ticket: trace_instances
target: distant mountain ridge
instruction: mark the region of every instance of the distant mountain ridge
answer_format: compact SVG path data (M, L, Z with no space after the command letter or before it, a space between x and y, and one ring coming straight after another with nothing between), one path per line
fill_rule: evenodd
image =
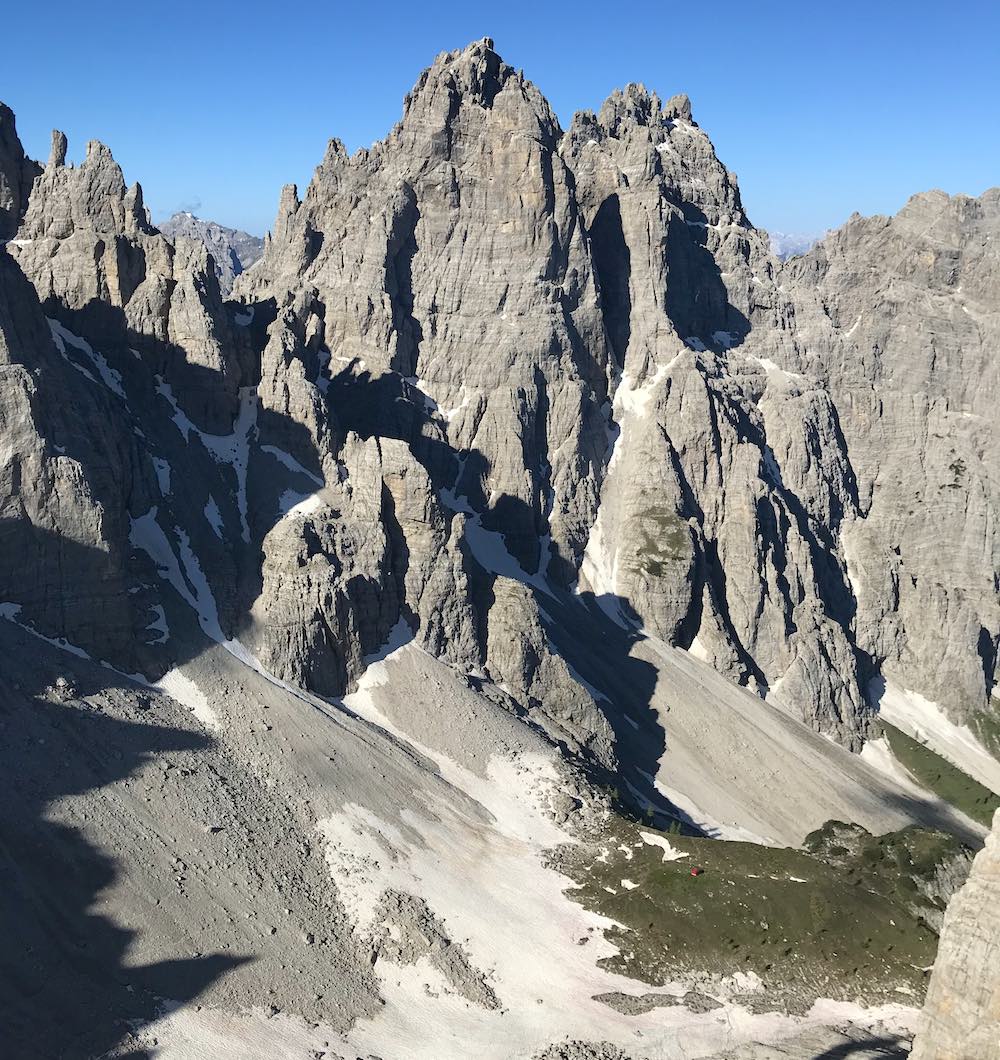
M205 245L212 256L222 292L225 296L231 292L235 278L252 266L264 253L264 239L240 230L225 227L213 221L200 218L190 212L179 211L157 226L162 233L172 239L179 236L199 241Z
M819 232L791 232L769 231L768 235L772 252L779 260L784 261L791 257L807 253L823 238L825 233Z

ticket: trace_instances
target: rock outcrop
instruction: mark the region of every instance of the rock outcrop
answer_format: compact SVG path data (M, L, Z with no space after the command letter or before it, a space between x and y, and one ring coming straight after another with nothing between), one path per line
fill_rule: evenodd
M14 113L4 104L0 102L0 242L9 239L15 235L27 205L32 185L41 168L38 164L27 158L17 134Z
M71 328L105 339L122 337L148 357L156 372L169 375L184 392L186 409L198 424L217 433L226 433L235 417L240 376L239 344L233 337L207 250L202 244L183 239L172 244L151 226L139 184L128 187L107 146L93 140L80 167L66 166L66 137L56 132L49 161L33 185L25 214L11 250L49 313Z
M1000 501L994 470L1000 462L991 398L998 386L1000 256L996 248L1000 221L1000 189L976 199L937 192L915 196L896 217L853 218L809 253L788 263L781 276L794 304L795 344L782 366L816 378L835 404L857 486L857 507L840 526L840 549L850 570L858 648L885 674L944 707L959 722L990 712L989 695L995 685L1000 617L996 590L1000 551L995 515Z
M1000 814L998 810L984 849L977 855L967 882L951 901L945 914L941 938L911 1060L996 1060L1000 1055Z

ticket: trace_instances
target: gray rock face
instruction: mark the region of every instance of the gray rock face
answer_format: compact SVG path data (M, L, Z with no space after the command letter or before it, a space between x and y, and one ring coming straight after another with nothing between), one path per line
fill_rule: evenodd
M128 649L134 634L131 601L127 595L128 518L123 497L128 489L139 499L143 493L142 459L133 435L116 431L111 397L77 383L79 377L61 358L34 291L14 261L0 249L0 452L0 542L6 561L0 565L0 600L23 608L24 617L54 635L67 637L73 644L103 645L132 658Z
M218 739L260 790L266 828L295 838L303 865L316 815L302 791L334 791L324 817L352 803L399 831L399 853L424 847L404 813L413 792L475 769L472 791L487 783L495 745L560 751L565 775L544 804L563 825L617 797L650 816L670 805L656 781L672 746L674 774L718 773L718 829L746 825L748 777L769 797L791 745L803 788L869 820L919 801L801 724L857 750L871 730L870 681L881 676L940 704L956 722L990 725L1000 634L996 420L1000 191L977 199L917 196L897 218L856 218L809 253L781 265L746 216L737 185L681 95L666 101L632 84L562 130L543 95L484 40L439 57L407 97L401 121L382 142L351 156L333 140L304 195L287 186L261 260L233 279L234 301L224 301L213 230L158 232L106 146L92 142L81 166L66 166L66 137L57 133L44 169L25 159L8 111L0 111L0 595L3 613L63 647L153 679L182 664L198 664L228 722ZM360 938L338 911L328 941L322 921L332 883L319 860L283 879L256 852L226 879L266 881L270 914L296 915L295 965L276 952L296 1013L348 1022L376 1006L371 959L407 965L428 955L450 989L487 1014L503 999L454 926L399 876L378 912L389 934ZM992 949L963 931L961 898L936 997L935 1026L959 1042L967 992L960 977L991 966ZM412 636L406 703L363 685L354 712L324 702L356 689L371 661ZM551 1056L621 1056L600 1037L552 1044ZM221 787L214 773L182 786L213 814ZM326 947L350 972L325 1001ZM224 913L226 948L261 930ZM256 972L244 972L234 995L241 1007L259 1002ZM493 811L462 795L458 816L485 821ZM790 836L800 803L772 815ZM956 880L957 864L926 893L940 898ZM825 1037L808 1032L794 1047L816 1052ZM130 828L132 809L115 817L114 840ZM733 688L705 663L769 701ZM281 707L280 740L267 716ZM858 1044L853 1029L830 1047ZM258 837L249 824L239 857Z
M96 141L89 142L85 161L77 168L65 166L65 136L55 132L50 160L36 181L12 251L46 307L72 325L91 330L99 337L124 333L133 347L138 347L161 374L168 372L184 393L189 413L203 427L224 434L236 413L236 393L240 380L239 345L232 335L210 259L203 245L180 238L174 246L151 226L138 183L129 188L108 148Z
M212 221L199 218L188 212L179 212L157 225L159 230L173 241L179 236L204 244L211 255L221 291L226 296L231 292L235 278L259 260L263 252L264 239L242 231L225 227Z
M708 137L691 121L689 103L667 103L635 85L611 97L598 115L580 114L562 144L574 172L601 282L605 316L620 372L612 413L615 432L591 554L582 571L593 591L618 597L651 629L668 641L696 647L726 673L787 705L820 729L853 744L866 729L867 715L843 597L845 573L831 546L831 532L853 503L850 467L829 395L804 378L772 377L756 358L737 352L751 342L751 318L777 288L765 238L748 224L734 179L718 161Z
M385 140L351 156L334 140L303 197L286 187L261 261L233 281L240 312L224 305L210 246L231 235L182 217L172 242L150 225L138 184L129 188L107 148L93 143L79 168L67 167L61 133L23 208L12 255L50 317L98 351L122 389L112 423L139 450L127 458L107 502L122 558L158 493L154 522L182 550L187 541L213 595L201 628L239 638L274 675L329 696L345 692L401 620L433 655L509 690L513 705L571 751L614 769L617 741L598 690L583 684L550 644L543 592L590 594L620 624L682 647L855 750L870 730L869 681L882 674L946 706L957 720L987 715L1000 633L992 467L998 446L985 402L994 373L997 194L975 201L920 197L896 219L854 220L807 255L780 266L745 214L738 188L682 95L666 101L633 84L563 130L539 91L483 41L439 57L407 98L402 119ZM23 153L8 136L4 173L24 170ZM943 527L954 546L944 557L935 542Z
M17 135L14 114L5 104L0 103L0 240L13 238L25 210L33 181L40 171L40 167L25 156L23 148Z
M984 849L977 855L967 882L951 901L945 914L941 939L912 1055L913 1060L996 1060L1000 1055L1000 815L998 811Z
M1000 552L994 515L1000 502L994 471L1000 460L992 397L997 387L1000 322L996 297L1000 270L996 241L1000 223L1000 191L993 189L978 199L934 193L914 197L896 218L854 218L807 255L788 264L782 277L793 298L796 337L788 366L817 378L835 402L857 485L858 508L841 528L841 549L848 562L857 609L855 624L858 646L887 674L942 705L960 722L989 710L989 692L995 686L999 616L996 589Z

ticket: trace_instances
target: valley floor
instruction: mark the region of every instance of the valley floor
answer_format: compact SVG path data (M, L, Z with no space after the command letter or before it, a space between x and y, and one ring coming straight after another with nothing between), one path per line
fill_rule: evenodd
M130 986L95 986L108 1017L101 1046L115 1055L140 1047L162 1058L383 1057L685 1057L735 1056L754 1043L808 1041L808 1049L843 1046L843 1032L893 1043L910 1037L918 1000L908 985L876 1004L815 998L790 1009L770 996L754 971L680 976L651 986L648 970L625 971L608 934L615 925L552 860L557 849L586 849L608 819L606 806L568 774L551 746L510 715L488 693L421 651L400 628L344 701L330 704L274 680L236 649L192 641L189 664L153 690L48 643L8 620L0 623L8 659L34 658L7 677L12 711L23 713L27 789L39 778L35 801L8 809L23 834L38 816L69 861L104 865L102 877L69 910L52 866L14 855L27 890L42 893L40 930L84 946L95 931L105 939L97 975L142 983L145 1000ZM830 817L854 820L877 832L917 823L944 827L975 840L981 829L940 802L890 778L725 680L691 655L640 636L621 655L609 629L583 646L586 603L570 597L545 601L554 642L562 634L582 647L566 658L589 684L612 698L639 742L659 733L661 754L629 787L716 837L791 846ZM66 1013L62 1054L38 1046L19 1055L100 1056L86 1010ZM99 745L83 756L94 771L69 783L50 772L78 741L91 747L100 729ZM544 1051L564 1042L614 1043L602 1051ZM53 691L56 674L68 674L74 695L65 703ZM114 1017L129 1020L133 1031L115 1046Z

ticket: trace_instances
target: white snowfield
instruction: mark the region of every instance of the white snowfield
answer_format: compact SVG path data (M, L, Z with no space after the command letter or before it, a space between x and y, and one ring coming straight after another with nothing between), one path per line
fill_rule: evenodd
M870 691L871 698L876 702L881 716L908 735L929 747L983 785L1000 795L1000 763L990 754L967 726L954 723L946 715L939 705L912 691L878 679Z

